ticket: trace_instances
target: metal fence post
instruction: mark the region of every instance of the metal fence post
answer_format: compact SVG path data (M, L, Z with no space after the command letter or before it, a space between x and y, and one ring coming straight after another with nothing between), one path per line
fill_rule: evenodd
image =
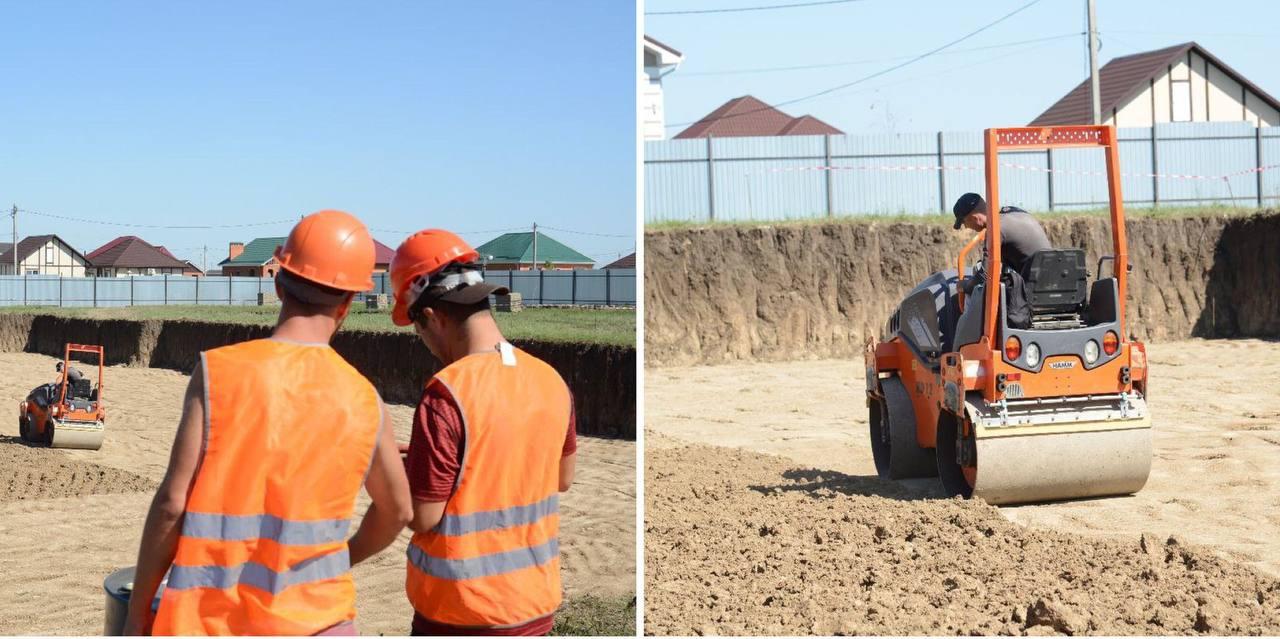
M1159 172L1157 142L1157 128L1154 122L1151 127L1151 138L1152 192L1152 204L1153 208L1158 207L1159 199L1159 179L1157 175Z
M1263 193L1263 173L1262 168L1263 164L1262 137L1262 128L1260 125L1255 127L1255 152L1256 166L1257 170L1255 174L1256 177L1257 207L1262 208L1264 200Z
M826 212L828 217L834 216L833 201L833 177L834 171L832 165L831 142L831 135L827 133L824 137L825 178L826 206Z
M571 298L570 303L576 305L577 301L576 299L577 285L577 269L571 269Z
M130 292L129 305L133 306L135 302L135 294L134 290L135 284L135 276L130 275L130 286L129 288Z
M606 282L605 301L606 306L611 306L611 272L608 268L605 271Z
M167 286L168 274L164 274L163 287L163 305L168 305Z
M199 301L199 283L202 277L195 277L195 293L193 301L193 304L198 305Z
M1055 207L1054 204L1054 191L1053 168L1053 149L1046 149L1046 166L1048 207L1049 211L1053 211Z
M539 302L540 305L545 305L544 278L544 272L542 269L538 269Z
M715 221L715 216L716 203L715 194L715 185L714 162L712 137L708 135L706 143L708 186L709 210L708 208L709 221Z
M940 211L943 215L947 214L947 207L945 189L945 156L943 138L944 136L942 131L938 131L936 138L937 152L938 174L939 203Z
M232 284L233 280L232 276L228 276L228 305L232 305L233 303Z
M97 278L96 274L93 278L92 295L93 298L92 303L93 307L97 307Z
M23 306L26 306L28 304L27 281L27 277L23 275L22 279L23 285Z

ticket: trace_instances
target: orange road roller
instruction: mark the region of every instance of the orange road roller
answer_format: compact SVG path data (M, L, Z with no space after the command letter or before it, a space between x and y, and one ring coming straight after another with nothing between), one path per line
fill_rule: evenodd
M947 496L979 497L994 505L1130 494L1141 490L1149 475L1152 455L1150 414L1146 403L1147 363L1144 345L1125 334L1125 303L1129 270L1115 128L1108 125L987 129L985 133L985 174L988 226L959 253L955 268L934 273L910 291L889 319L883 341L869 340L865 352L867 401L872 452L878 474L887 480L937 476ZM1083 248L1058 248L1034 252L1016 278L1001 266L998 152L1065 148L1102 148L1106 163L1112 242L1111 253L1101 256L1091 284ZM965 266L966 255L980 242L986 248L982 273L1001 273L996 286L987 282L987 276ZM1018 320L1011 323L1008 301L1014 301Z
M103 403L103 347L94 345L66 344L64 358L58 367L60 375L59 381L36 387L19 406L19 429L22 440L45 443L54 448L100 449L104 438L106 412ZM95 386L90 379L72 368L72 353L85 353L97 356L98 380Z

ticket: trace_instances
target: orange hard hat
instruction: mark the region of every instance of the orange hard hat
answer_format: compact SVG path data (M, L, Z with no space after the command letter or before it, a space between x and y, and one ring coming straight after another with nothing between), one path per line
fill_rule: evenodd
M284 244L276 249L275 254L282 269L310 282L344 291L359 292L371 290L374 286L372 275L375 262L375 246L370 233L359 219L343 211L323 210L306 216L293 228Z
M429 277L452 263L469 263L477 261L479 256L476 250L454 233L439 229L426 229L413 234L398 246L389 268L391 285L394 296L392 319L397 326L408 326L411 322L408 311L416 299L409 299L411 286L418 277Z

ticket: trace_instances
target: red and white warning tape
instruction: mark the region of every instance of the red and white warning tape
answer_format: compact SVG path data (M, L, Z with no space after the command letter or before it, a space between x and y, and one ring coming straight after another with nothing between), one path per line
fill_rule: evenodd
M858 165L856 166L815 166L772 168L761 171L749 171L745 173L778 173L816 171L877 171L890 172L935 171L943 170L954 171L983 171L983 166L939 165ZM1168 179L1213 180L1227 180L1231 178L1280 168L1280 164L1255 167L1221 175L1199 175L1164 173L1121 173L1121 177L1134 177ZM1106 176L1106 171L1089 170L1057 169L1005 162L1001 162L1001 167L1048 173L1058 173L1071 175Z

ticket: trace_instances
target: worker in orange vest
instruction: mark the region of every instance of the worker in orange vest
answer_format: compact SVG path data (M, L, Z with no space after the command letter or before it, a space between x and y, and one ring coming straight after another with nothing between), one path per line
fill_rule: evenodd
M350 567L379 552L393 542L413 515L408 483L385 407L373 385L328 345L348 313L355 292L371 289L375 250L371 236L359 219L339 211L322 211L303 218L275 254L281 266L275 286L283 307L272 336L205 351L192 375L167 472L155 495L144 527L125 632L185 635L224 634L275 635L355 634L355 591ZM347 538L349 525L362 485L373 500L353 537ZM167 570L168 579L153 620L152 601Z
M547 635L561 600L558 495L570 487L574 473L576 442L572 396L559 374L548 364L512 346L503 337L489 309L489 295L506 293L505 288L484 282L476 251L451 232L431 229L414 234L400 245L390 265L394 324L412 326L434 356L445 366L428 381L415 416L406 465L415 506L410 528L415 532L408 549L406 591L415 613L412 626L413 635Z

